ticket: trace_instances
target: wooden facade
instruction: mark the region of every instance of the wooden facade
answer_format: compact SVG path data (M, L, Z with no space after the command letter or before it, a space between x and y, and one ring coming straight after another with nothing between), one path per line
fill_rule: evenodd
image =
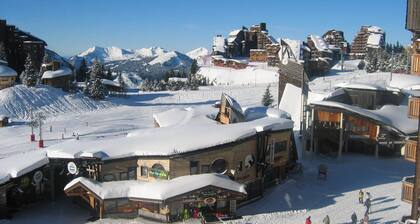
M416 0L407 0L406 22L406 29L412 32L420 32L420 1Z
M401 200L408 203L412 203L413 197L414 181L414 177L406 177L402 182L402 187Z
M414 118L418 119L419 118L420 106L420 98L416 97L411 97L409 98L408 107L408 117L410 118Z
M250 54L250 61L253 62L267 62L267 51L264 49L251 49Z
M404 154L404 158L409 161L411 162L415 162L416 160L416 155L417 141L415 140L406 140L405 145Z
M6 88L12 87L15 84L16 80L16 76L0 76L0 90Z
M70 75L66 76L62 76L54 78L46 79L42 79L42 84L51 86L57 88L63 89L64 90L68 90L70 89L71 77Z

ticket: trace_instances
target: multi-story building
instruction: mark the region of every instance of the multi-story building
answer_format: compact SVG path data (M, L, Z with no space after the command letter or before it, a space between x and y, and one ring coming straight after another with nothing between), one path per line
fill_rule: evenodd
M375 26L362 26L360 30L356 35L352 43L351 47L350 58L353 59L364 59L368 51L372 49L384 48L385 46L385 33L383 29L379 27Z

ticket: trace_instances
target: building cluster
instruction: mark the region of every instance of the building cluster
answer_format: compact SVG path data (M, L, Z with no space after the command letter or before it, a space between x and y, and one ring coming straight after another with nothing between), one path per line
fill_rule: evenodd
M125 136L100 140L96 139L70 140L47 148L47 155L40 151L34 151L3 159L0 165L0 211L4 212L30 200L63 194L86 203L100 218L109 217L135 217L140 216L163 222L169 222L189 217L194 217L198 211L204 214L217 214L221 216L234 216L237 207L245 202L262 196L265 188L280 183L286 176L290 167L296 158L292 142L293 124L287 114L277 109L257 108L242 109L238 102L228 95L223 94L220 103L213 106L182 109L174 109L154 115L155 127L145 130L134 131ZM24 158L24 162L15 162Z
M364 59L369 50L373 49L384 48L385 46L385 33L382 28L375 26L362 26L360 30L356 35L352 43L351 47L350 58L353 59Z

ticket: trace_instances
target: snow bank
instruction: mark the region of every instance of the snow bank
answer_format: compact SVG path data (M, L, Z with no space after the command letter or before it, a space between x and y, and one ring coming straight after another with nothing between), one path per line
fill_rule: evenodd
M6 182L12 178L16 178L21 176L43 166L48 164L49 160L46 156L45 151L30 151L23 153L14 155L6 158L0 159L0 185Z
M279 78L276 68L272 67L265 67L267 68L260 67L248 66L247 68L238 70L238 69L227 68L214 66L204 66L200 68L198 73L209 79L210 82L216 85L245 85L267 83L274 83L278 82Z
M102 84L111 86L120 87L120 85L117 81L106 79L101 79L101 82Z
M0 64L0 77L9 77L13 76L11 77L17 76L17 72L11 68L5 65Z
M199 189L209 186L212 186L244 194L246 195L245 186L229 179L227 176L219 174L202 174L198 175L190 175L179 177L169 180L159 180L152 182L141 181L135 180L121 181L105 182L101 183L84 177L78 177L65 186L64 191L74 186L79 183L83 185L92 191L102 199L134 198L157 200L161 201Z

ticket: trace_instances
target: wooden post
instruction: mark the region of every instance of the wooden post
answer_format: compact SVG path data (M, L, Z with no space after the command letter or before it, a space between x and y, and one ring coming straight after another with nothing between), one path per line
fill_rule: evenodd
M311 113L311 132L310 147L311 152L314 152L314 119L315 121L314 117L315 113L314 115L314 108L312 108Z
M380 127L378 124L376 131L376 137L375 152L375 158L379 158L379 137Z
M417 220L419 215L419 211L418 209L419 205L420 187L420 138L420 118L418 124L417 144L416 148L415 167L415 175L413 191L412 206L411 215L411 219Z
M340 113L340 128L339 145L338 154L338 158L341 158L342 154L343 144L344 143L343 136L344 132L343 125L344 121L343 123L343 113Z
M103 218L104 213L103 215L104 212L104 201L102 200L100 200L99 216L100 219L104 219Z

